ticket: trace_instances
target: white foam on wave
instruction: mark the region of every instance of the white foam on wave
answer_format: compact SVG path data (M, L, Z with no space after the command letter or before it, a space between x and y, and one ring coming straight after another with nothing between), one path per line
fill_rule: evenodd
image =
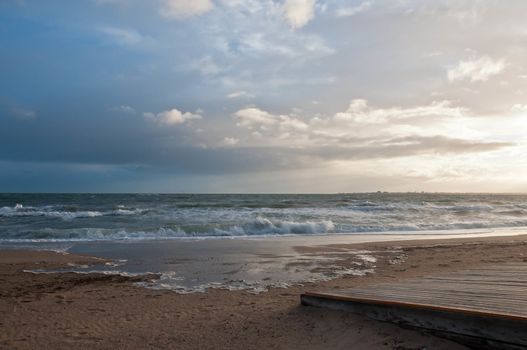
M142 211L137 209L133 210L125 209L121 208L119 208L115 210L111 213L118 215L134 215L142 212Z
M272 288L288 288L294 284L282 281L263 283L261 281L241 280L231 280L223 282L210 282L192 286L184 285L185 278L172 271L160 273L159 279L148 281L137 282L136 285L157 290L170 290L179 294L205 293L208 289L218 289L232 291L238 291L243 290L252 294L259 294L267 291Z
M104 215L100 212L96 211L68 211L46 210L41 210L35 209L31 207L16 207L4 207L0 208L0 216L6 216L4 217L15 216L43 216L55 218L60 218L65 220L69 220L77 218L91 218Z
M89 274L100 274L104 275L129 277L148 276L157 274L150 272L144 272L138 273L132 272L128 272L116 270L77 270L64 268L64 269L49 270L43 269L25 269L21 271L34 274L52 274L73 273L82 275ZM88 268L92 265L81 265L73 266L69 265L68 267L73 268L81 268L83 269Z
M141 230L111 229L103 228L76 228L58 229L47 228L29 232L19 236L0 240L0 242L55 242L84 241L133 240L143 240L188 239L199 239L229 237L281 236L292 235L334 233L335 227L332 221L310 222L312 221L302 222L272 220L262 217L258 217L243 224L222 228L210 226L208 230L202 231L185 230L179 227L166 228L165 226L153 231Z
M247 235L262 234L277 234L281 235L288 234L318 234L332 232L335 228L334 224L331 220L317 222L311 221L299 222L284 220L272 220L264 217L258 216L254 220L239 227L232 228L230 233L237 233L242 232Z
M119 207L115 210L107 211L103 212L94 210L74 211L62 210L55 210L53 206L44 206L40 207L24 206L21 204L17 204L13 207L0 207L0 217L34 217L39 216L53 218L60 218L67 221L79 218L91 218L105 216L126 216L140 214L145 211L141 209L126 209L123 207Z
M16 216L20 217L29 216L41 216L48 217L61 218L65 220L70 220L76 218L86 218L102 216L103 214L98 211L59 211L50 209L50 207L25 207L19 204L18 204L13 207L4 207L0 208L0 216L8 217L12 217Z
M356 258L357 257L364 261L364 262L372 264L376 262L377 260L377 258L371 255L365 254L356 254Z
M238 225L234 225L226 228L211 227L211 229L205 232L201 232L185 231L181 229L177 229L177 235L187 237L234 237L257 236L271 236L290 235L313 234L324 234L334 232L335 226L333 222L329 220L325 221L310 221L300 222L285 220L270 219L259 216L254 219ZM169 232L170 230L165 231Z

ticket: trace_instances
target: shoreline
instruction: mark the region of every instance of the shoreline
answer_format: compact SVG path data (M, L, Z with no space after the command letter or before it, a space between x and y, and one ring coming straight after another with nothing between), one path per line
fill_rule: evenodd
M474 266L484 266L503 261L527 261L527 235L490 237L416 240L380 242L295 246L294 249L303 254L307 252L328 256L341 254L349 249L363 249L375 252L375 272L361 276L350 276L285 288L274 288L257 295L244 291L230 291L219 289L209 289L204 293L178 294L168 290L146 289L135 284L153 276L127 277L112 275L65 273L49 274L30 274L22 270L56 268L70 264L102 263L100 258L44 251L28 251L0 250L0 311L5 317L0 323L0 345L16 349L26 349L38 347L65 348L126 348L139 345L143 348L235 348L308 348L312 349L344 348L360 344L359 348L382 349L408 349L425 346L430 349L464 349L460 345L419 332L369 320L352 314L300 306L299 294L307 290L314 291L381 283L430 274L439 274ZM391 261L394 248L404 251L405 259ZM344 259L338 263L345 265L354 261Z
M413 241L432 242L436 241L501 239L510 240L525 234L526 229L495 229L497 230L457 231L436 235L433 230L420 235L410 234L383 235L379 234L349 235L298 235L294 236L237 238L232 239L113 241L71 242L67 244L60 243L33 245L11 245L10 248L48 249L59 252L93 256L109 261L105 264L87 265L79 264L57 269L53 272L97 273L126 276L159 275L158 279L144 282L145 286L157 289L170 289L182 294L187 293L202 292L210 288L234 290L245 290L257 293L276 287L286 287L311 282L318 282L348 276L359 276L374 272L377 258L368 251L375 243L382 245L391 244L401 246ZM303 246L339 246L349 246L332 252L326 250L321 252L311 249L297 249ZM401 259L402 249L394 249L383 254L382 258L396 261ZM35 269L34 273L42 273L41 269ZM360 248L368 244L370 248Z
M195 242L213 240L268 240L279 239L290 240L310 238L319 239L337 239L344 240L352 238L359 238L363 242L368 242L373 237L378 241L389 241L386 237L399 237L394 240L404 240L413 239L417 240L434 239L474 238L483 237L514 236L527 234L527 226L505 226L500 227L460 228L455 228L428 230L373 231L341 232L302 234L286 233L288 234L267 234L239 235L171 236L150 238L146 237L133 237L102 239L75 238L61 239L56 238L52 239L0 239L0 250L8 249L12 246L48 245L94 243L130 243L153 242Z

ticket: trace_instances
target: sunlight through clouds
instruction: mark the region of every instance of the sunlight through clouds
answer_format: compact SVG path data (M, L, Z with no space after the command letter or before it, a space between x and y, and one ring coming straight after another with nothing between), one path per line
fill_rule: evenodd
M449 69L447 74L449 81L468 80L474 82L487 80L491 77L499 74L506 68L506 63L504 59L494 60L487 56L476 59L467 61L460 61L456 67Z
M284 13L285 17L290 24L292 28L299 28L305 25L314 18L315 14L315 0L286 0L284 4Z

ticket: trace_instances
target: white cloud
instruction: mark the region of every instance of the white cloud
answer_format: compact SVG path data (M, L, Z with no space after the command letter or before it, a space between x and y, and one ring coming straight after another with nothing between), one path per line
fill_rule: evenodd
M305 115L301 117L294 111L288 114L274 114L254 106L239 110L233 114L237 126L248 129L244 141L244 145L261 146L303 148L313 145L320 147L339 147L364 146L370 144L376 144L386 146L387 139L391 146L396 140L400 143L414 142L412 138L420 138L420 142L426 139L428 144L435 137L456 138L460 140L478 140L486 137L485 133L472 127L480 122L471 114L469 109L453 105L451 101L445 100L417 106L380 108L369 105L366 99L354 99L345 111L330 115L317 114L309 116L309 112L300 111Z
M368 101L363 99L353 99L345 112L335 113L334 118L338 120L346 120L358 123L374 123L372 124L384 123L391 120L398 120L411 118L436 116L441 117L458 117L462 116L466 113L466 109L461 107L453 107L451 101L433 101L430 105L413 107L408 108L394 107L386 109L380 108L372 108L368 106Z
M340 8L336 11L336 15L339 17L345 17L352 16L365 11L371 7L372 5L372 1L365 1L360 4L356 6L344 7Z
M144 39L142 35L136 31L131 29L120 28L114 27L104 27L99 29L104 33L110 37L116 42L121 45L127 45L131 46L135 45L139 43Z
M173 108L174 109L167 110L156 114L149 112L143 113L143 116L148 120L150 120L159 124L168 125L173 125L182 124L186 122L191 120L202 119L202 116L198 114L194 114L189 112L182 112L177 109Z
M175 19L177 20L190 18L196 16L201 15L213 9L215 4L210 0L164 0L163 5L160 10L160 14L164 17L170 19Z
M243 97L254 97L254 96L246 91L242 90L240 91L236 91L231 93L225 96L228 98L231 99Z
M238 126L248 128L239 132L243 137L243 146L277 153L277 161L294 159L297 164L320 164L317 162L354 162L371 159L419 159L424 160L432 158L460 157L466 154L481 155L516 147L516 143L508 142L509 138L502 138L497 128L489 128L481 124L489 118L479 118L471 113L467 108L455 106L449 101L432 102L428 104L413 106L379 108L369 105L366 99L354 99L344 112L337 113L333 116L315 115L305 122L294 114L274 114L254 106L237 111L234 116ZM227 137L223 141L224 145L230 144Z
M242 109L234 113L234 115L237 119L237 125L240 126L250 127L255 126L269 126L277 123L275 116L263 110L253 107Z
M239 139L232 137L225 137L223 140L223 144L229 146L233 146L239 143Z
M486 81L491 77L499 74L506 68L506 61L503 59L495 60L487 56L482 57L477 59L465 61L460 61L457 66L448 70L447 75L449 82L464 80L470 80L471 82L482 81Z
M279 116L280 121L279 121L281 129L291 129L302 130L306 130L310 127L307 124L300 120L296 118L294 118L290 116L284 115L280 115L282 116Z
M314 18L315 12L315 0L286 0L283 7L284 15L287 21L288 21L292 28L299 28L305 25Z
M251 128L255 127L259 127L262 129L266 129L269 127L275 126L279 127L281 131L288 130L304 130L308 129L308 125L299 119L288 115L274 115L264 110L254 107L249 107L235 112L234 115L236 117L238 126Z
M514 112L526 113L527 111L527 104L516 104L511 107L511 111Z

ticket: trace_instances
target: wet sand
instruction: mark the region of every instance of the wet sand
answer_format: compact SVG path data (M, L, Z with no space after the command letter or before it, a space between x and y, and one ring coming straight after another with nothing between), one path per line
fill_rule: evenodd
M301 253L312 253L343 256L337 263L353 267L356 262L345 251L361 249L370 251L376 258L375 273L362 276L348 276L327 281L271 290L257 295L242 291L209 290L205 293L179 294L169 291L147 289L137 286L135 282L155 279L154 275L135 277L67 273L55 274L34 274L23 270L50 269L73 264L99 264L105 262L97 258L43 251L0 250L0 348L15 349L33 349L37 348L66 349L74 348L111 349L149 348L154 349L257 349L261 348L296 349L464 349L461 345L413 330L402 329L394 325L373 321L347 313L299 306L299 294L306 290L325 290L333 288L360 286L431 274L439 274L475 266L489 266L495 263L513 261L527 261L527 236L457 239L298 246L294 249Z

